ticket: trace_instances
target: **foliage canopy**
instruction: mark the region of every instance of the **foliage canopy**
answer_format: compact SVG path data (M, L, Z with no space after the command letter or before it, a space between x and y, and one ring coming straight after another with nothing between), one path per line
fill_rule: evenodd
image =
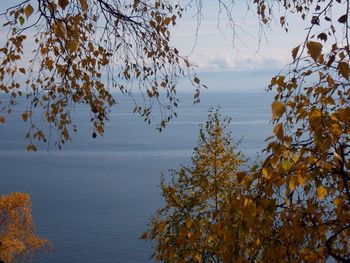
M198 143L194 149L191 167L183 167L178 171L173 171L170 182L163 181L161 185L162 191L166 204L164 208L160 209L152 221L149 232L144 234L142 238L156 239L156 246L155 259L164 262L240 262L244 259L251 258L255 255L257 246L255 242L257 233L252 231L252 226L263 225L269 227L272 223L272 217L266 216L265 212L256 210L255 191L252 187L253 179L239 171L244 162L242 154L235 153L236 147L232 142L231 134L227 130L229 123L229 119L222 120L218 111L210 111L206 124L201 127ZM266 204L272 205L269 200L265 200Z
M181 167L180 171L172 171L170 183L163 179L161 184L162 194L165 200L165 206L159 210L150 223L150 229L142 235L142 239L155 240L155 252L153 256L157 261L168 262L324 262L331 257L338 262L348 262L350 256L349 223L350 216L347 173L340 159L344 155L319 151L313 156L308 148L283 141L288 135L279 136L269 143L265 150L269 154L261 165L254 165L248 172L242 169L243 158L236 150L229 133L226 130L229 122L221 120L218 112L210 112L207 124L200 129L199 141L194 149L191 167ZM283 107L275 102L272 109ZM329 159L321 159L325 155Z
M49 249L49 242L36 236L34 232L34 227L31 214L31 203L28 195L20 193L10 193L12 194L0 196L0 262L14 262L23 259L31 258L38 249Z
M22 115L22 120L29 123L29 130L26 136L30 142L27 150L37 150L34 141L47 141L49 136L33 119L35 111L42 115L42 119L58 132L59 138L56 143L60 146L70 139L71 131L77 129L72 120L70 114L76 104L86 104L90 110L94 136L104 133L104 127L110 108L118 101L112 94L113 89L130 94L134 91L141 91L145 97L145 105L135 105L134 112L137 112L150 123L152 107L159 105L162 115L159 129L164 128L166 123L176 114L173 109L177 107L176 86L178 77L189 73L190 65L187 59L181 56L178 50L170 45L170 29L182 15L183 9L179 4L166 1L126 1L116 0L112 1L96 0L63 0L55 1L43 0L31 1L27 0L7 9L2 15L6 22L4 26L8 28L9 34L7 41L1 49L0 90L9 95L9 103L2 108L2 112L11 112L18 97L24 95L31 105ZM200 84L199 78L195 77L191 80L196 89L195 100L198 100ZM34 50L28 50L25 45L28 38ZM5 123L6 117L2 115L0 121ZM28 56L32 56L29 61L25 61Z
M267 139L266 158L260 166L249 171L238 171L241 159L235 154L216 112L209 118L208 125L201 132L201 138L193 159L194 166L174 173L176 179L170 184L162 183L166 206L152 224L153 229L146 237L157 240L156 258L168 262L181 262L185 257L195 261L229 262L233 261L313 262L324 261L331 257L338 261L349 262L350 258L350 161L349 157L350 105L349 81L350 75L349 15L350 0L253 0L247 4L255 9L262 29L267 28L277 16L282 27L288 32L290 16L295 15L309 22L304 41L291 50L291 63L271 80L269 89L277 94L272 105L273 137ZM34 113L38 112L59 134L58 146L70 140L71 131L76 129L70 114L75 105L83 103L89 106L94 134L103 134L110 107L117 102L110 89L115 88L130 94L135 88L143 91L149 103L135 108L148 122L154 104L158 103L164 114L160 129L176 114L173 109L177 107L176 89L177 77L190 74L192 83L196 88L195 99L198 99L201 84L199 79L191 73L191 65L170 42L170 30L186 10L177 2L170 1L74 0L26 0L6 10L2 15L9 32L7 41L1 49L0 90L9 95L9 103L2 108L3 113L11 113L19 96L25 96L31 104L21 118L30 124L27 136L30 142L27 150L36 150L34 140L47 141L49 136L34 121ZM30 61L25 61L26 48L24 42L29 38L35 51ZM234 1L219 1L231 20L230 6L234 5ZM204 0L191 1L200 9ZM162 105L161 90L168 101ZM0 123L6 122L6 115L0 115Z
M182 262L176 255L190 250L198 254L190 259L195 262L232 262L247 262L325 262L329 257L339 262L350 262L350 174L349 127L350 106L349 79L350 75L349 64L350 51L348 18L350 1L270 1L253 1L258 7L258 14L262 23L268 25L275 11L274 4L285 10L286 14L280 17L280 23L288 32L288 16L294 13L300 13L302 19L310 18L310 23L305 40L291 51L292 62L279 74L271 79L269 90L276 92L275 101L271 104L274 136L268 138L265 152L267 157L259 167L254 167L249 171L241 171L235 175L244 179L226 191L225 201L233 205L232 210L221 210L218 214L226 212L237 221L224 224L217 232L221 237L213 257L207 258L208 252L206 247L198 247L196 243L190 241L193 234L187 230L187 243L191 248L180 246L171 238L172 222L176 216L171 212L163 214L161 209L157 219L151 223L151 232L143 237L157 240L156 257L163 262ZM232 201L228 194L242 188L250 189ZM247 230L233 237L230 231L244 225ZM210 232L211 225L203 224L200 233ZM238 255L233 244L247 244L248 240L248 246L241 246ZM164 187L167 208L172 205ZM174 183L175 193L183 188ZM216 225L216 221L207 215L206 219ZM232 238L230 242L224 243L225 235ZM219 251L228 251L228 258ZM166 223L159 228L158 220ZM206 181L203 177L197 176L198 180ZM210 240L208 236L204 243ZM179 227L185 224L180 222Z

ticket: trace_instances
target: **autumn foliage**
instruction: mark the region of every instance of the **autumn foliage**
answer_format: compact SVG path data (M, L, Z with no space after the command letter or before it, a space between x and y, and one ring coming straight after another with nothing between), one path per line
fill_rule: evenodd
M261 165L255 165L248 171L242 170L243 159L232 144L231 134L226 131L228 122L221 120L218 112L210 112L207 123L200 128L199 141L194 149L191 167L182 167L177 171L173 171L168 181L165 176L161 184L162 194L165 200L165 206L159 210L150 223L150 228L141 238L155 241L154 259L164 262L324 262L331 257L340 262L346 262L349 258L350 211L347 180L341 170L340 155L320 151L318 157L312 157L308 149L299 148L284 140L288 136L283 133L284 126L275 130L284 134L276 136L274 141L270 142L265 150L268 156ZM272 107L274 115L281 116L286 109L282 104L275 102ZM322 162L321 155L331 156L329 161Z
M173 171L170 182L163 181L161 185L162 191L166 204L164 208L160 209L152 221L149 232L144 234L143 238L156 240L156 251L154 255L156 260L166 262L240 262L254 257L262 241L257 238L257 232L253 231L258 225L261 233L265 227L271 229L272 219L269 214L274 208L273 202L269 199L264 200L260 199L263 205L269 206L268 210L257 210L256 193L252 187L254 178L239 171L245 161L242 155L236 152L236 146L232 141L231 135L228 131L229 119L222 120L218 111L210 111L207 123L201 127L198 143L194 149L191 167L183 167L177 171Z
M201 128L199 141L192 159L192 165L173 172L171 181L163 181L161 186L166 205L155 216L143 238L155 240L155 259L166 262L324 262L329 259L344 262L350 262L350 98L349 83L350 77L349 0L253 0L247 4L255 10L262 32L277 20L288 33L290 17L295 16L307 22L305 38L291 50L291 63L271 80L268 89L276 95L272 107L273 136L266 139L265 158L259 165L242 171L243 157L236 153L230 135L226 130L228 122L221 120L218 112L211 112L207 124ZM71 132L77 129L71 115L74 105L86 104L91 114L92 135L103 134L109 111L116 101L110 89L114 88L131 95L135 88L142 91L148 104L135 104L134 111L150 122L153 106L158 105L162 115L160 130L174 116L177 105L176 86L179 76L187 75L196 89L194 98L197 102L202 83L191 71L191 65L170 42L170 30L186 10L176 1L165 1L41 0L33 1L27 0L7 9L2 15L6 20L5 26L9 31L9 38L0 51L0 92L7 94L8 102L1 110L0 123L4 123L16 104L18 97L25 96L29 102L29 108L22 114L22 120L28 123L28 150L36 150L36 141L47 142L50 137L35 121L35 114L39 114L58 135L58 147L71 139ZM0 254L5 262L47 244L33 235L28 198L17 193L0 199L0 210L5 216L1 224ZM30 36L34 44L32 57L28 64L24 61L25 43ZM234 1L217 1L232 21L229 10ZM201 11L203 0L194 1ZM34 36L27 33L30 28L36 29Z
M0 91L7 94L8 102L1 112L9 114L14 108L19 97L25 97L29 102L29 108L22 113L22 120L28 123L29 127L25 137L30 141L26 150L33 151L37 149L36 142L41 141L47 142L50 138L54 138L58 147L71 139L71 132L77 130L71 115L74 105L85 104L91 114L92 135L103 134L110 109L118 101L111 91L117 91L131 95L135 92L141 92L147 99L144 104L135 103L134 112L138 112L149 123L151 119L151 109L157 106L162 115L158 129L164 128L167 122L175 115L174 109L178 104L176 93L177 78L189 74L190 63L180 55L178 50L170 45L170 29L182 14L183 10L179 4L166 1L139 1L67 0L52 1L44 0L37 1L24 1L7 9L2 15L6 22L3 26L10 32L6 43L0 50ZM196 100L199 100L200 80L195 76L191 81L196 88ZM33 117L37 112L51 129L43 128ZM29 53L25 47L29 40L32 44ZM6 121L6 114L0 116L0 123ZM51 137L53 130L59 136ZM28 33L32 29L34 34ZM29 62L23 62L29 58Z
M239 171L238 163L232 162L234 167L222 183L220 206L212 208L216 201L209 201L205 213L196 212L196 207L202 205L202 199L198 198L189 203L182 201L179 206L173 199L182 200L192 196L190 189L199 189L193 182L201 181L203 185L209 178L208 173L215 165L204 166L200 173L194 173L198 164L207 162L210 151L198 159L196 149L193 161L196 168L183 168L175 174L175 179L169 184L162 187L166 203L165 207L160 209L150 225L150 231L142 237L156 241L155 259L165 262L324 262L330 259L340 262L350 262L350 145L349 138L350 124L349 61L350 55L348 18L350 1L279 1L273 2L261 0L253 2L258 6L257 13L263 25L270 25L276 5L285 10L286 15L280 17L281 26L288 30L288 15L299 14L303 20L311 15L310 24L304 42L294 48L291 53L292 62L276 76L272 78L269 89L276 94L272 107L273 136L267 139L267 144L264 151L266 157L260 165L252 167L249 171ZM200 193L205 198L207 193L216 194L211 185ZM216 145L215 140L207 142L215 149ZM231 180L235 182L226 189ZM208 123L212 122L211 116ZM201 135L200 139L206 139Z
M47 250L49 247L49 241L42 239L35 235L33 222L31 214L31 203L29 197L29 195L15 192L8 195L0 196L0 262L12 262L25 259L32 258L37 251L41 249Z

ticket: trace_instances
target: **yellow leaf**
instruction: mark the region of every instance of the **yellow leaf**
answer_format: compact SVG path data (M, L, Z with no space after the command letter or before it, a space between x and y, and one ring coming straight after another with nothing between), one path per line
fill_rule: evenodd
M80 4L82 9L85 11L88 9L88 5L86 0L80 0Z
M66 39L67 37L67 32L64 24L60 22L56 22L52 25L53 31L59 38L61 38Z
M172 18L168 17L164 19L163 22L166 26L167 25L171 22L171 19Z
M55 12L57 8L57 4L55 2L51 1L49 5L47 7L50 12L53 13Z
M197 253L194 257L195 262L201 262L202 261L202 257L201 254Z
M256 243L258 246L261 242L259 238L257 238Z
M285 160L282 165L282 166L284 169L284 170L288 172L292 167L292 165L290 161L289 160Z
M166 222L162 222L158 224L158 227L159 231L163 232L165 230L166 226Z
M338 197L339 198L337 198L332 202L336 205L335 206L339 207L338 206L342 204L342 199Z
M339 120L346 122L349 122L350 120L350 108L342 108L344 109L339 109L339 113L338 111L339 116Z
M72 52L76 51L78 48L78 46L79 42L77 41L72 40L74 41L68 41L67 44L67 48Z
M317 196L319 200L323 200L327 193L326 187L325 189L322 185L318 187L317 190Z
M285 111L286 109L285 105L282 102L276 101L271 104L272 112L272 119L274 120L280 118Z
M22 119L25 123L27 121L28 117L28 113L26 112L22 114Z
M279 78L277 80L277 85L280 87L284 87L285 83L284 79L285 81L285 76L279 76Z
M274 133L278 139L283 140L284 136L283 124L281 123L280 123L276 125L273 130Z
M244 203L244 207L252 206L253 205L253 201L251 199L247 198L245 198Z
M102 125L98 125L96 128L96 131L101 135L103 135L104 131L104 127Z
M327 77L327 82L330 84L328 85L333 85L335 83L333 78L329 75Z
M293 49L292 51L292 55L294 62L295 60L297 55L300 47L300 45L299 45Z
M29 4L24 8L24 13L28 19L30 16L31 16L34 11L33 7Z
M343 162L343 158L340 156L342 155L340 155L336 152L334 151L333 153L336 159L341 160L339 161Z
M188 218L189 219L186 219L185 223L187 227L187 228L191 228L192 224L192 220Z
M0 195L0 213L2 217L1 228L1 248L0 253L2 262L15 262L19 255L32 254L35 250L49 248L49 242L37 236L36 235L33 229L33 223L31 209L31 203L29 195L16 192L6 195Z
M307 48L310 55L316 62L317 60L320 55L321 54L323 45L321 43L312 41L309 41L307 44Z
M339 65L339 72L345 79L349 80L350 71L349 64L346 62L340 62Z
M262 169L262 173L266 178L270 178L270 174L269 170L265 167Z
M298 183L302 186L304 186L306 181L306 178L300 175L298 175L297 180L298 178Z
M338 138L339 137L340 137L342 133L341 126L338 124L334 124L332 125L331 126L331 131L332 135L333 135Z
M292 176L290 179L289 183L289 187L292 192L296 187L298 183L298 178L296 176Z
M167 236L164 240L164 244L167 244L170 240L169 236L168 238Z
M321 120L322 114L320 110L318 109L316 109L312 111L309 117L309 120L311 127L315 129L317 127L321 124Z
M53 68L54 61L50 59L49 59L45 61L45 63L47 67L49 70L50 72Z
M27 151L37 151L37 149L35 145L31 144L32 145L28 145L26 148Z
M299 159L299 158L296 154L292 153L291 156L294 163L297 163Z

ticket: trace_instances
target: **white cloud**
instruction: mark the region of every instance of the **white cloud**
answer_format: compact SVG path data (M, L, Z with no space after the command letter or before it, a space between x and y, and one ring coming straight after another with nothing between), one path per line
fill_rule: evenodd
M190 56L190 60L196 67L198 71L208 71L212 72L221 71L233 70L238 71L244 70L273 69L278 69L290 62L290 55L285 53L281 52L275 54L267 55L259 53L250 55L243 56L234 52L230 51L224 52L216 52L214 51L208 54L194 54Z

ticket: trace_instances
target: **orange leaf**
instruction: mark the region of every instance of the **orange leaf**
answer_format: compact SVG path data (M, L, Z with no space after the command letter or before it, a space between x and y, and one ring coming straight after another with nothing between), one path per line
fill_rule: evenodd
M307 45L308 51L311 57L312 57L316 62L321 53L323 45L322 44L318 42L311 41L307 43Z
M59 2L58 2L60 7L64 10L69 3L69 0L59 0Z
M346 62L340 62L339 65L339 72L345 79L349 80L350 71L349 64Z
M141 239L147 239L148 235L147 231L146 231L138 238Z
M26 112L22 114L22 119L25 123L27 121L28 117L28 113Z
M276 125L273 130L274 133L278 139L283 140L284 136L283 124L281 123L280 123Z
M280 118L285 111L286 109L285 105L282 102L276 101L271 104L272 110L272 119L274 120Z
M86 0L80 0L80 4L82 9L85 11L88 9L88 5Z
M300 45L299 45L293 49L292 51L292 55L294 62L295 60L297 55L300 47Z
M319 200L323 200L327 193L326 187L325 189L322 185L318 187L317 190L317 196Z
M27 151L37 151L37 149L35 145L31 144L32 145L28 145L26 148Z
M25 14L27 18L31 16L34 11L33 7L29 4L24 8L24 14Z
M312 111L309 117L309 120L311 127L315 129L321 125L321 121L322 115L321 111L318 109L316 109Z
M290 179L289 183L289 187L292 192L296 187L298 183L298 178L296 176L292 176Z

